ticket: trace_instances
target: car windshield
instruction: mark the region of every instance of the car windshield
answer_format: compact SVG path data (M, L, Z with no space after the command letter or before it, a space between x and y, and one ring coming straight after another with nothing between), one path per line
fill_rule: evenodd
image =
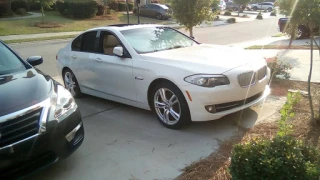
M192 46L198 43L196 43L196 42L184 35L171 28L165 27L150 27L146 28L142 28L120 31L129 43L136 51L136 52L140 54L160 51L180 48Z
M21 61L17 56L4 45L1 42L0 44L0 75L3 75L12 73L25 70L27 69L26 65L23 63Z

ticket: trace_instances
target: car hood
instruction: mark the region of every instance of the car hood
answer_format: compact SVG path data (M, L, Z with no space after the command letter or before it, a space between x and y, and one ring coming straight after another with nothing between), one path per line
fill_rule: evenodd
M265 60L260 56L258 54L249 52L245 50L226 46L212 45L204 44L189 47L156 52L152 53L143 54L141 55L143 59L152 61L156 63L173 66L187 70L196 73L208 73L221 74L232 69L249 64L256 66L262 66L265 64Z
M48 98L51 94L53 86L53 80L48 76L43 74L39 71L35 69L28 69L28 70L12 74L4 75L0 76L0 116L6 115L25 108L29 107L38 103Z

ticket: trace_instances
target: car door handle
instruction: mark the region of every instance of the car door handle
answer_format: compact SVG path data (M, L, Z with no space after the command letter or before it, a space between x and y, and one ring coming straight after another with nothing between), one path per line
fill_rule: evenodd
M72 59L77 59L77 56L74 55L70 57L74 58Z
M100 63L101 62L103 61L99 58L96 58L95 61Z

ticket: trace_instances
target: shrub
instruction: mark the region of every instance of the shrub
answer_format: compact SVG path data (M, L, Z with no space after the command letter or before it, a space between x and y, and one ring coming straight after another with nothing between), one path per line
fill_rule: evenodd
M118 11L126 11L126 4L122 2L118 3Z
M276 16L276 11L272 11L274 12L271 12L270 16Z
M261 20L262 18L263 20L263 17L261 13L259 13L256 18L257 19Z
M18 8L15 12L20 15L27 15L28 14L26 10L23 8Z
M129 3L128 6L129 7L129 11L133 11L134 8L134 4L133 3Z
M116 0L112 0L108 3L108 7L112 10L118 11L118 1Z
M5 4L0 4L0 16L3 16L7 14L8 10Z
M28 6L26 1L19 0L17 1L12 1L11 4L11 8L13 11L17 11L18 9L22 8L26 10L28 9Z
M231 16L231 12L227 11L223 14L226 16Z
M61 15L64 15L67 8L67 4L62 1L57 1L56 3L56 7L58 11Z
M40 2L34 2L30 3L30 10L35 11L37 11L41 9L41 7Z
M281 61L278 57L274 57L272 58L268 58L266 59L268 67L272 70L271 71L272 78L276 78L278 75L282 76L286 79L288 79L290 78L290 74L291 73L287 72L293 68L291 64L286 64Z
M237 144L232 151L231 158L230 173L233 180L248 179L309 179L307 180L318 179L320 175L320 152L314 148L305 145L300 141L288 136L277 136L271 140L254 140L251 142L243 145Z
M106 11L107 7L103 5L98 5L97 7L97 11L96 15L99 16L104 15Z
M97 2L95 1L85 1L79 2L75 1L73 2L68 2L67 13L69 13L75 18L81 18L79 19L86 18L91 18L95 16L97 12Z
M236 19L234 18L231 18L227 19L227 22L230 23L235 23L236 21Z

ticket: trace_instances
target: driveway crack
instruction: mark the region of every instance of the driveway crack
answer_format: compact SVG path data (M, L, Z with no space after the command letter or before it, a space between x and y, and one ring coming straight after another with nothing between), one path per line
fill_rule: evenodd
M100 111L86 116L81 117L84 118L82 119L89 117L99 114L105 112L118 108L118 106L116 106L114 107Z

